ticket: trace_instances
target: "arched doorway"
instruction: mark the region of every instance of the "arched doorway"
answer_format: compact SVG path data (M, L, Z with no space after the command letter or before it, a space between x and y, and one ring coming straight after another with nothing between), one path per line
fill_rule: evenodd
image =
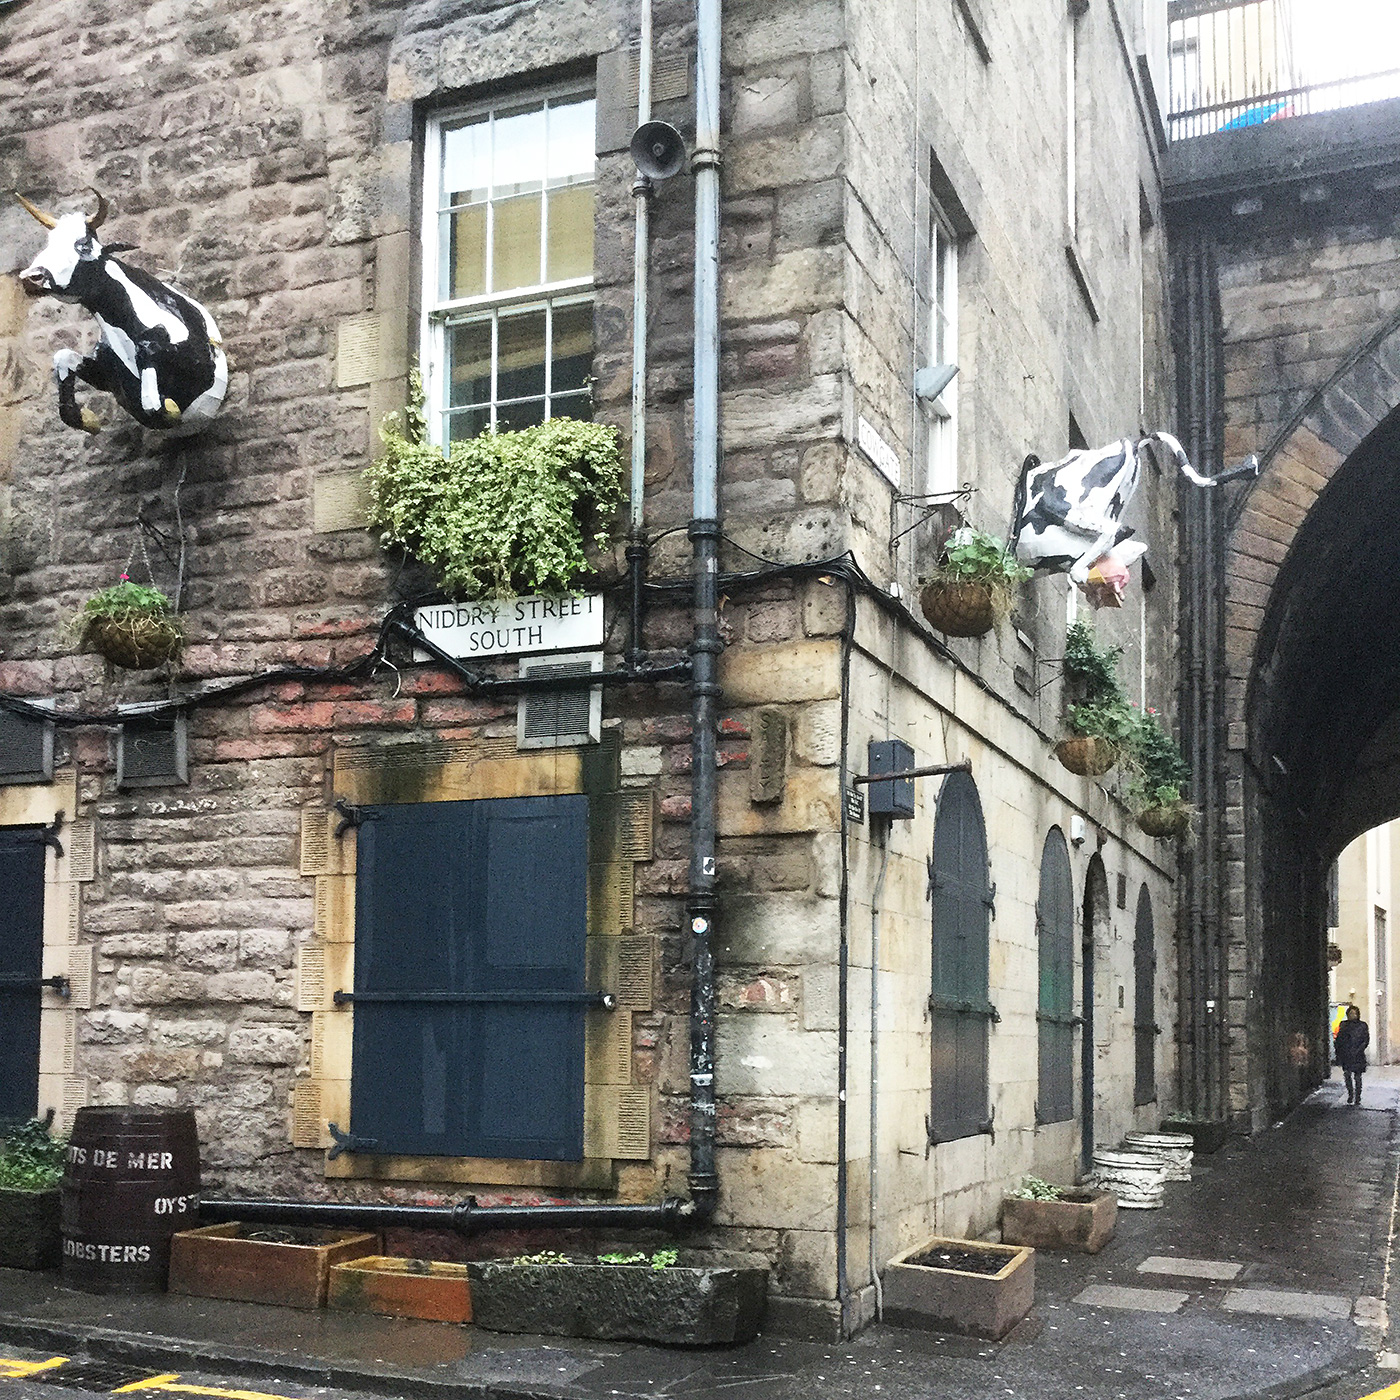
M1038 1028L1038 1074L1036 1116L1038 1125L1069 1121L1074 1115L1074 1038L1079 1019L1074 1014L1074 939L1075 917L1073 879L1068 846L1060 827L1051 827L1043 846L1036 911L1039 975L1037 1016Z
M989 923L992 901L985 826L976 784L967 772L949 773L938 796L934 830L931 994L929 1001L931 1029L931 1102L928 1122L930 1142L939 1143L992 1131L992 1113L989 1106L988 1049L989 1025L998 1015L989 998Z
M1160 1028L1156 1022L1156 978L1157 962L1153 910L1148 888L1145 884L1140 888L1135 919L1134 942L1134 1104L1141 1107L1156 1100L1156 1041Z
M1111 931L1110 897L1106 871L1101 857L1096 853L1088 864L1082 909L1082 1032L1081 1065L1081 1154L1085 1171L1091 1166L1095 1142L1095 1081L1098 969L1101 953L1106 950Z

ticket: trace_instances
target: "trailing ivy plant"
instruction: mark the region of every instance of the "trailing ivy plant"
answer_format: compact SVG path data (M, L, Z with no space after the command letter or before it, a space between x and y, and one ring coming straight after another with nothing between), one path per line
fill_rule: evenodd
M1124 751L1131 751L1136 728L1135 716L1119 678L1117 668L1122 652L1122 647L1100 647L1088 622L1081 620L1071 624L1067 632L1063 674L1081 699L1067 707L1066 718L1071 734L1102 738Z
M36 1119L17 1125L7 1133L0 1147L0 1188L31 1191L49 1190L58 1185L62 1176L67 1140L50 1136L47 1122Z
M386 454L369 468L370 518L385 544L404 546L431 570L444 591L457 598L508 597L522 593L565 593L575 590L588 568L585 546L607 544L609 524L622 499L623 475L617 428L560 417L520 431L492 432L453 442L447 456L427 439L420 377L415 369L410 379L410 403L405 413L387 415L380 430Z
M1018 562L1001 539L965 525L953 532L942 551L930 581L953 585L979 583L989 589L995 614L1001 618L1010 610L1016 588L1032 578L1032 571Z
M1134 723L1130 746L1134 776L1129 792L1130 801L1140 809L1175 807L1184 804L1182 790L1190 779L1191 771L1175 742L1162 723L1157 710L1149 707L1133 714Z

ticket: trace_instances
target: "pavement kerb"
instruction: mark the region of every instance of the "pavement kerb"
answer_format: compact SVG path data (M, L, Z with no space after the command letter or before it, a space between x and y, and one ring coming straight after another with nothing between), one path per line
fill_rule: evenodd
M280 1354L274 1360L264 1351L233 1347L214 1347L181 1339L81 1326L58 1326L40 1319L0 1318L0 1342L35 1350L48 1350L92 1359L150 1366L159 1370L205 1371L220 1374L290 1380L305 1385L337 1388L392 1397L422 1397L426 1400L564 1400L571 1392L563 1389L539 1389L483 1382L440 1380L413 1372L348 1368Z

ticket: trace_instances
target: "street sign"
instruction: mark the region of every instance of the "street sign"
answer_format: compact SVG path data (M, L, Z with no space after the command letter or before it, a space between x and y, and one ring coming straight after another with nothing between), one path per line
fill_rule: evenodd
M416 627L429 641L454 658L533 654L552 651L596 649L602 647L604 635L604 609L601 594L572 597L523 597L456 604L437 604L418 609L414 618Z

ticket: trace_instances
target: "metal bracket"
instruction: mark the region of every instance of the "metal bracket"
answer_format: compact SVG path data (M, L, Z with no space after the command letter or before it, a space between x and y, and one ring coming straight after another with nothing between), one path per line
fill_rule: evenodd
M604 992L586 991L581 992L548 990L526 991L413 991L355 992L338 989L332 995L333 1004L337 1006L359 1003L493 1004L575 1004L598 1007L609 1012L617 1009L616 995Z
M41 829L40 835L43 843L54 850L56 857L62 857L64 853L64 848L58 837L64 823L64 813L60 810L55 813L54 820L50 826Z
M349 804L343 798L336 798L333 804L333 809L341 815L342 819L337 826L336 833L337 840L343 838L346 831L352 827L358 829L366 819L363 807Z
M995 1119L995 1108L992 1108L987 1119L978 1127L978 1134L989 1136L994 1146L996 1137L994 1125Z
M327 1126L335 1144L327 1152L327 1160L334 1160L346 1152L366 1151L378 1145L378 1139L365 1138L341 1131L335 1122L329 1122Z
M927 882L926 880L925 898L926 902L931 902L936 891L940 886L941 882L935 871L935 865L931 855L926 860Z
M992 921L996 921L996 906L997 886L996 882L992 882L984 897L984 902L990 913Z

